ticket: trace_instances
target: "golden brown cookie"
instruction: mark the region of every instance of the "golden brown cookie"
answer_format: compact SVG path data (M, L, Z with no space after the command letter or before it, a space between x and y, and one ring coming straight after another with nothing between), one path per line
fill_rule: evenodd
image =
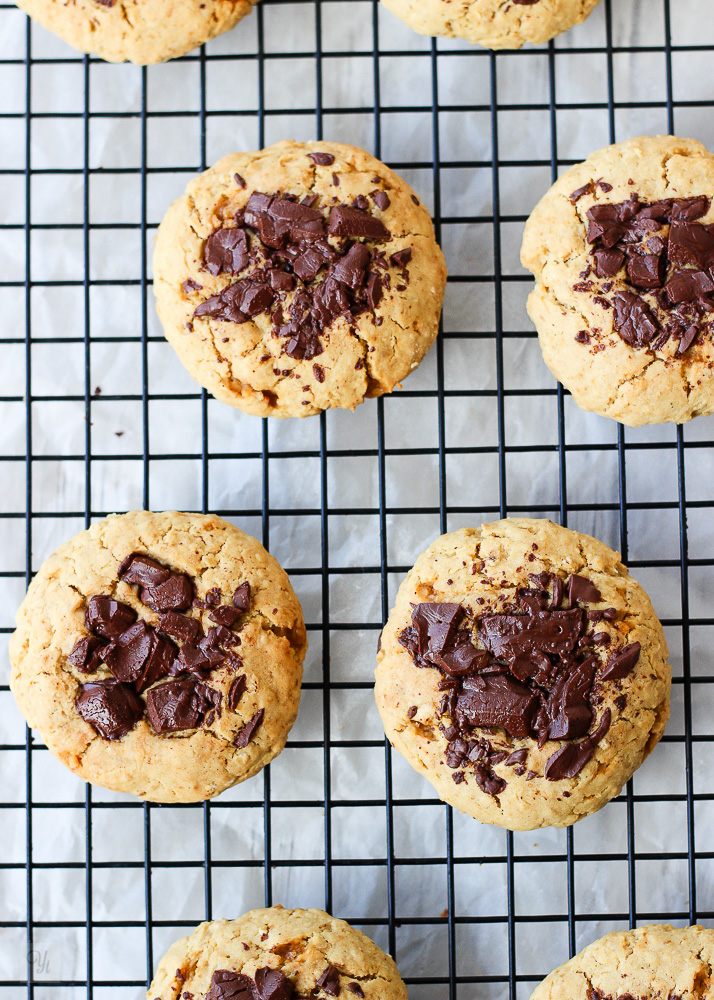
M298 1000L302 997L338 997L342 1000L407 1000L407 991L394 963L371 939L345 922L316 909L286 909L275 907L254 910L235 920L217 920L200 924L191 935L175 942L160 962L153 982L147 994L147 1000L173 1000L187 992L196 1000Z
M233 27L251 10L256 0L162 0L33 0L16 0L17 5L45 28L55 33L70 45L84 52L95 54L111 62L130 61L141 65L158 63L181 56Z
M670 1000L703 1000L711 996L711 978L714 961L714 931L701 925L679 928L668 925L648 925L633 930L611 933L597 940L552 973L534 991L530 1000L629 1000L633 997Z
M494 49L518 49L525 43L539 44L547 41L585 20L601 0L382 0L385 6L419 33L434 36L458 37Z
M376 700L390 743L433 784L442 799L477 819L516 830L569 825L613 799L661 738L669 713L670 670L663 631L645 592L629 575L617 553L595 539L544 520L512 518L440 536L420 557L402 584L381 637L376 674Z
M257 773L282 750L297 713L306 638L300 605L284 571L256 540L214 515L137 512L109 516L65 543L45 561L32 582L17 615L17 629L10 640L11 688L26 720L64 764L87 781L153 801L184 802L204 800Z
M528 312L537 328L544 359L556 378L568 388L579 406L633 426L669 421L680 422L714 411L714 205L714 157L699 142L662 136L636 138L601 150L565 173L542 199L526 224L521 256L523 264L534 273L537 283L528 300Z
M307 416L332 407L353 408L365 398L389 392L420 363L436 336L446 280L445 267L428 212L404 180L362 149L330 142L300 143L285 141L261 151L230 155L189 183L185 195L172 204L158 231L154 260L154 288L164 332L190 374L218 399L258 416Z

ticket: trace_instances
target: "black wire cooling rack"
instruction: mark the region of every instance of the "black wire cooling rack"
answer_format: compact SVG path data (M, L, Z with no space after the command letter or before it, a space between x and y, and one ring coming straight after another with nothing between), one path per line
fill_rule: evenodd
M12 4L0 3L0 77L2 94L0 169L7 198L0 228L3 368L1 632L5 640L26 583L53 545L108 511L132 506L212 509L255 532L287 566L305 606L311 645L300 720L284 754L257 779L201 806L158 807L85 787L66 773L18 722L2 664L0 706L0 998L138 998L166 944L203 918L238 915L251 906L276 903L321 905L363 928L396 957L413 1000L524 996L552 966L606 930L662 919L685 923L714 917L712 818L710 672L712 532L712 420L635 432L580 414L544 370L523 306L530 280L514 261L522 225L531 206L561 170L596 147L641 131L692 134L714 145L711 0L606 0L586 25L542 48L500 54L412 35L372 0L263 1L238 30L162 70L112 67L74 52L30 24ZM440 531L509 514L543 515L599 535L616 547L650 591L666 628L674 670L674 715L660 748L617 800L573 829L514 835L466 820L443 805L382 740L371 697L372 651L400 579L419 550ZM355 414L331 414L282 428L234 413L182 382L155 380L170 363L152 311L149 245L161 213L189 177L216 159L222 130L247 129L257 147L287 136L337 138L367 146L410 179L431 207L451 272L442 336L424 366L396 395L366 404ZM105 274L100 265L119 236L136 239L135 268L129 275ZM125 156L97 167L93 141L103 128L126 126ZM154 107L151 81L169 71L191 107ZM127 446L108 446L97 429L118 404L128 408ZM128 110L94 104L101 79L120 91L130 79L138 97ZM151 161L163 135L183 131L189 152L181 163ZM335 544L347 522L365 531L361 558L343 564ZM191 441L158 433L178 405L194 415ZM128 357L134 380L128 388L97 385L96 358L106 374ZM112 219L112 191L130 182L135 194L133 218ZM63 199L67 183L80 184L79 211L67 222L47 208ZM57 81L71 82L75 105L53 106ZM236 488L214 494L211 486L227 463ZM533 127L541 138L525 156L514 137ZM287 479L305 482L299 503L284 502ZM161 491L169 469L185 484L176 497ZM394 148L397 122L413 127L413 142ZM286 762L308 777L294 790L284 778ZM643 492L639 483L654 467L662 490ZM52 162L53 143L72 148L75 158ZM248 468L259 488L245 500L240 489ZM354 76L360 84L346 101L333 99ZM458 468L468 468L467 489L451 487ZM46 265L54 258L73 260L65 273ZM345 830L353 833L351 855L343 851ZM336 588L356 596L336 602Z

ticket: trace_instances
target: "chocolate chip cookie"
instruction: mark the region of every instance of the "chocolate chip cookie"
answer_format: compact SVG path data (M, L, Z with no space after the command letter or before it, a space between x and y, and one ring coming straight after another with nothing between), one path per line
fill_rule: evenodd
M250 11L257 0L182 0L178 3L167 4L165 0L71 0L16 0L17 5L45 28L55 33L71 46L84 52L95 54L110 62L130 61L141 65L158 63L181 56L234 26Z
M389 741L433 784L442 799L479 820L518 830L569 825L613 799L661 738L669 713L670 670L663 631L645 592L629 575L616 553L597 540L543 520L512 518L441 536L421 555L401 586L380 640L375 694Z
M154 288L164 332L190 374L217 398L256 416L307 416L332 407L353 408L367 397L388 393L418 365L436 337L447 273L428 212L404 181L365 151L342 144L281 142L262 151L229 155L189 184L185 194L171 206L158 231L154 261Z
M11 688L26 720L64 764L87 781L162 803L204 800L257 773L282 750L297 713L306 637L300 605L283 570L257 541L215 515L133 512L109 517L70 539L45 561L30 586L17 615L17 629L10 640Z
M633 426L671 421L680 423L714 411L714 161L714 157L699 142L671 137L639 137L601 150L565 173L542 199L526 224L521 260L536 276L536 285L528 300L528 311L536 326L545 361L557 379L568 388L579 406Z
M187 995L193 1000L305 1000L310 997L336 997L349 1000L407 1000L407 991L394 963L371 939L345 922L316 909L286 909L276 906L254 910L235 920L217 920L200 924L192 934L174 943L161 961L146 1000L176 1000Z
M460 0L459 4L448 0L382 0L385 6L419 33L434 36L458 37L494 49L518 49L525 43L543 43L585 20L601 0L494 0Z
M635 997L669 1000L699 1000L711 996L711 970L714 963L714 930L701 926L678 928L668 925L648 925L633 930L611 933L597 940L552 973L534 990L530 1000L630 1000Z

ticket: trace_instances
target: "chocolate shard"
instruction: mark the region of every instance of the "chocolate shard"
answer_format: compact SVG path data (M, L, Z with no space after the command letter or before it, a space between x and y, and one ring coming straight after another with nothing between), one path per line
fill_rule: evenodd
M112 679L107 679L83 685L80 694L75 703L76 709L84 720L104 739L115 741L120 739L132 730L144 713L144 703L131 686Z
M203 635L203 630L198 620L173 611L168 611L163 613L159 616L158 627L160 630L184 642L197 642Z
M68 662L82 672L87 673L93 672L100 666L101 662L99 654L104 645L101 639L93 635L78 639L67 658Z
M335 997L339 996L340 988L340 975L339 971L334 965L330 964L323 972L317 981L316 985L329 995Z
M707 270L714 266L714 225L706 225L698 223L674 221L670 227L668 243L668 255L670 262L682 265L688 265L693 266L700 270Z
M478 763L474 767L474 773L476 781L481 790L490 796L495 797L503 791L507 786L507 782L495 774L482 764Z
M353 981L347 984L347 989L360 999L366 997L362 988L358 983Z
M412 251L411 247L408 247L396 252L390 256L390 262L400 268L405 269L407 265L411 260L412 256Z
M236 608L242 612L246 612L250 609L251 593L250 583L244 581L235 591L232 598L232 602L235 608Z
M568 597L571 607L575 606L579 603L599 603L602 599L601 594L597 587L589 580L585 577L573 573L568 580Z
M206 996L206 1000L255 1000L253 988L253 981L249 976L229 970L216 970L212 976L210 986Z
M255 974L255 1000L291 1000L294 993L294 986L290 979L279 970L264 967L257 970Z
M710 309L714 308L711 303L705 301L714 293L714 280L706 271L680 271L670 278L665 287L665 291L669 301L675 304L700 302Z
M591 690L597 664L592 657L575 665L569 674L559 677L552 689L545 706L549 720L548 735L550 739L574 739L587 733L592 722L593 714L588 698Z
M242 674L234 679L228 692L227 699L227 703L228 707L231 711L235 711L246 688L247 680L246 675Z
M315 240L324 236L324 219L322 213L317 210L290 200L276 197L272 201L267 211L272 220L277 223L279 232L285 225L292 241L296 242L300 240ZM264 232L261 227L261 238Z
M199 728L203 723L208 712L220 703L220 692L192 679L168 681L149 690L147 696L146 709L150 724L156 733L160 734Z
M565 778L573 778L583 769L593 756L594 748L590 740L586 739L578 743L567 743L547 759L545 770L545 778L551 781L561 780Z
M144 621L138 621L129 628L102 650L101 659L117 680L127 683L135 683L142 673L151 652L154 632Z
M634 287L645 290L661 288L664 283L666 268L666 258L663 252L642 255L633 254L628 258L627 269L629 281Z
M708 213L710 209L710 199L705 196L699 196L691 198L675 200L672 205L670 216L671 221L690 221L698 219L702 217Z
M609 249L596 249L593 254L595 261L595 266L596 275L601 278L610 278L616 276L624 265L626 256L624 251L615 248Z
M90 598L85 614L85 624L88 630L96 636L112 640L117 637L135 622L137 616L135 611L129 606L112 598L104 596L95 596Z
M686 330L680 339L677 350L677 354L681 355L687 351L692 345L701 331L701 327L698 323L694 323Z
M236 622L240 618L241 612L233 606L223 605L213 609L209 614L209 618L217 624L224 627L231 628Z
M342 205L331 208L328 225L329 235L371 239L379 241L388 239L389 232L380 220L362 211Z
M332 272L335 279L355 290L359 288L364 284L365 276L365 271L369 263L370 257L369 252L363 244L355 243L346 254L334 267Z
M170 610L179 611L186 610L191 606L194 595L193 583L188 576L182 573L172 572L164 582L156 586L143 587L140 593L140 598L145 605L158 612L165 612Z
M648 345L660 331L659 325L647 304L635 294L625 291L617 293L614 297L615 314L614 319L614 326L619 335L629 345L635 347L642 347Z
M497 657L513 658L520 653L530 653L533 649L550 654L562 654L572 652L584 629L584 614L579 608L565 611L557 610L550 613L537 616L499 614L482 616L479 622L479 637L488 651Z
M539 704L538 698L529 688L506 675L502 675L467 677L463 682L463 691L457 695L456 712L458 718L469 725L487 728L503 728L511 737L524 738L530 736L531 724Z
M634 668L638 662L641 650L641 646L639 642L635 642L625 646L614 653L610 658L607 664L600 675L602 680L608 680L621 679L627 676Z
M380 211L385 211L390 205L390 199L386 191L376 190L370 193L371 199Z
M121 564L118 571L118 576L126 583L149 587L163 583L170 576L170 570L157 561L141 553L132 553Z
M331 166L335 161L334 155L326 152L316 152L312 153L307 153L308 157L312 159L315 164L319 166Z
M253 735L262 723L264 715L264 709L261 708L242 728L233 741L233 744L236 748L243 749L247 747Z
M217 230L207 239L204 250L204 261L206 268L212 275L216 276L221 273L237 274L247 267L249 260L249 248L246 232L241 228L222 228Z

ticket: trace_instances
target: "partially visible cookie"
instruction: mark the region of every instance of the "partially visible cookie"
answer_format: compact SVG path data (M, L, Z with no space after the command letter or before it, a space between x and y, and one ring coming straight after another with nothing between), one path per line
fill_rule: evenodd
M203 800L256 773L281 751L297 714L306 638L300 605L284 571L256 540L216 516L170 512L152 513L142 511L108 517L70 539L45 561L32 582L17 615L17 629L10 639L11 687L23 715L61 762L87 781L159 802L186 802Z
M164 0L34 0L16 0L17 5L45 28L57 34L67 43L80 51L95 54L108 61L115 62L129 61L142 65L158 63L181 56L233 27L251 11L256 0L175 0L171 4Z
M302 1000L309 997L338 997L342 1000L407 1000L407 991L394 963L371 939L345 922L317 909L286 909L275 907L254 910L235 920L217 920L200 924L191 935L175 942L160 962L153 982L147 994L147 1000L173 1000L188 993L192 1000Z
M494 49L518 49L525 43L539 44L547 41L585 20L601 0L504 0L407 0L382 0L385 6L419 33L434 36L456 37Z
M531 1000L630 1000L634 997L664 1000L698 1000L711 996L711 978L714 961L714 930L699 925L682 928L665 925L648 925L633 930L611 933L597 940L548 976L532 993Z
M481 821L516 830L569 825L613 799L661 738L669 713L670 672L663 630L644 591L629 575L617 553L595 539L544 520L511 518L441 536L420 556L402 584L381 637L376 674L376 701L390 742L432 783L442 799Z
M436 337L447 275L430 216L410 187L389 168L361 149L332 142L301 143L285 141L261 151L229 155L189 183L185 194L170 207L159 229L154 258L154 288L164 332L190 374L218 399L258 416L307 416L332 407L353 408L367 397L388 393L419 364Z
M528 312L537 328L544 359L556 378L570 390L577 405L633 426L669 421L680 422L714 411L714 156L697 141L664 136L635 138L601 150L565 173L542 199L526 224L521 256L523 264L534 273L537 283L528 300Z

